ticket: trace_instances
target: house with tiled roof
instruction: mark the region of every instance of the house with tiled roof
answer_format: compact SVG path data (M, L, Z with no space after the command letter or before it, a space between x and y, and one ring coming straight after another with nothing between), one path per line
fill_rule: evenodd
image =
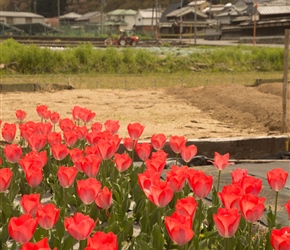
M113 11L107 13L106 18L106 24L107 30L111 30L112 32L117 31L121 29L127 30L131 30L134 29L135 25L136 18L137 12L136 10L128 9L117 9Z
M138 31L156 31L157 28L158 30L159 25L159 21L162 14L162 13L161 9L151 8L147 8L149 9L140 9L137 11L135 25L135 30Z

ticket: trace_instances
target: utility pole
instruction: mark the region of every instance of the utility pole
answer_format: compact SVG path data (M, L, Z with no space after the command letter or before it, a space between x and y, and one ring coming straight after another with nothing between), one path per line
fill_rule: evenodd
M60 23L60 0L57 1L58 9L58 26Z
M195 0L195 10L194 25L195 23L194 28L194 43L196 46L197 34L197 0Z
M36 15L37 11L36 8L37 2L38 1L34 0L33 4L34 8L34 12Z
M253 38L253 46L257 45L256 44L256 24L257 20L256 19L257 11L258 3L257 5L257 0L254 0L254 4L253 8L254 12L254 23Z
M287 131L287 92L288 78L288 74L289 56L289 43L290 29L286 29L285 32L285 38L284 57L284 68L283 87L283 100L282 107L283 111L282 126L282 133L286 133Z
M182 15L180 11L180 43L182 43ZM182 9L182 4L183 0L181 0L180 5L180 9Z

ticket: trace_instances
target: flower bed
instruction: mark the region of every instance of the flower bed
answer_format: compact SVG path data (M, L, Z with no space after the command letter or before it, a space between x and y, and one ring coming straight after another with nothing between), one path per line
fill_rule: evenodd
M229 153L222 155L216 152L212 164L218 173L217 186L213 186L213 177L204 172L187 166L197 153L197 146L187 144L187 139L183 136L172 136L168 138L165 134L154 134L149 142L137 142L144 130L144 126L138 122L127 124L128 137L122 138L118 137L119 121L108 120L103 124L94 121L95 112L75 105L72 110L72 118L60 118L57 112L53 112L44 105L40 105L35 108L42 121L25 121L26 113L22 110L15 111L19 124L0 123L2 136L6 144L0 152L0 241L2 249L95 249L271 249L290 249L290 227L282 227L276 223L276 217L279 191L283 189L289 175L284 169L276 168L266 173L269 186L276 194L275 204L267 210L268 227L261 227L258 222L266 208L264 204L267 197L259 197L262 187L262 180L247 174L246 170L239 168L231 172L232 182L220 189L221 172L231 163ZM167 141L176 155L175 163L167 168L167 153L162 150ZM290 219L290 200L284 205ZM124 152L118 151L121 141L124 145ZM142 162L136 165L135 153ZM178 158L182 158L184 165L178 164ZM16 141L16 132L20 139ZM210 195L211 201L207 202Z

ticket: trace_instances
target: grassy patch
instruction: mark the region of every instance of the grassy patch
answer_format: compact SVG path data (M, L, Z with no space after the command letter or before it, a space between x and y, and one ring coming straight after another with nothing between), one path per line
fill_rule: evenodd
M150 74L57 74L49 75L45 74L41 75L19 75L1 76L0 83L11 84L15 83L20 84L34 83L43 84L65 84L73 86L75 88L109 88L114 89L119 88L123 89L165 87L180 86L187 87L222 84L235 84L250 85L254 83L256 79L281 79L282 83L283 72L277 72L275 72L209 72L198 72L182 73L166 74L162 73Z

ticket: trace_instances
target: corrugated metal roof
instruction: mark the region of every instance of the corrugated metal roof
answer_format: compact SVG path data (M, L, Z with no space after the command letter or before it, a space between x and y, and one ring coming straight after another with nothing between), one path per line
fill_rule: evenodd
M258 6L258 12L262 15L268 15L285 14L290 14L290 6Z
M156 9L146 9L142 10L138 10L138 14L143 18L152 18L152 16L156 17ZM161 11L157 11L157 17L160 18L162 14L162 12Z
M198 1L193 1L188 4L188 6L195 6L195 4L198 6L205 3L207 1L203 0L196 0Z
M184 7L180 9L175 10L166 15L168 17L179 17L187 14L191 12L195 13L195 7L191 7L187 6L189 7ZM197 9L197 13L200 17L201 16L205 18L207 17L207 15L198 10Z
M28 12L21 12L5 11L0 11L0 17L24 17L41 18L45 18L42 16L34 13Z
M90 12L83 15L76 19L76 21L83 21L88 20L93 17L96 16L100 15L101 13L98 11L94 11L96 12Z
M123 15L121 16L128 15L136 15L137 13L137 11L130 9L118 9L107 13L107 15L116 15L114 16L119 15Z
M60 19L76 19L80 17L81 17L81 15L74 12L72 12L65 15L61 16L60 15Z

